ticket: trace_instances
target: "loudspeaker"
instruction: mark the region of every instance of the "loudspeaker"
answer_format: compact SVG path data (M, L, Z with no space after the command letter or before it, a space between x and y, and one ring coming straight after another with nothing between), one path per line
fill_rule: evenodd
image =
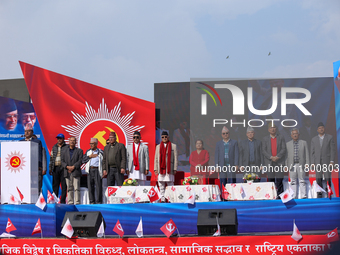
M219 226L220 224L221 235L237 235L238 231L237 209L198 209L197 225L198 235L213 235L217 230L217 222L216 217L218 218Z
M104 219L100 211L93 211L89 212L66 212L62 223L62 229L68 217L74 230L74 232L73 236L84 237L97 237L97 233L102 221L103 221L104 225L104 231L106 227L106 225Z

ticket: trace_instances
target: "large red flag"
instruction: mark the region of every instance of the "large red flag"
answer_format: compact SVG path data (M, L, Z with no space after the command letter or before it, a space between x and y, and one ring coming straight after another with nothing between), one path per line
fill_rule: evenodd
M124 233L124 231L118 219L117 222L113 230L116 234L117 233L120 237L123 237Z
M160 228L163 233L169 238L174 232L177 228L177 227L171 218L167 223L166 223Z
M153 162L153 158L155 146L155 103L143 100L113 91L97 86L41 68L20 61L21 67L29 93L31 98L49 151L55 143L55 138L57 134L64 133L67 141L70 136L75 136L77 140L77 146L86 151L89 147L90 138L94 137L98 139L98 147L103 149L111 131L116 132L118 142L122 143L126 146L133 142L133 132L140 129L144 143L148 144L149 148L150 162ZM115 84L117 88L121 84Z

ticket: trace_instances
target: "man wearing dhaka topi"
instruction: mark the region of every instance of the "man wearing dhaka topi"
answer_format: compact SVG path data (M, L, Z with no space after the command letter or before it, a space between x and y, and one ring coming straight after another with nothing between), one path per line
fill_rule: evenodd
M122 186L124 181L124 177L126 166L126 150L125 145L116 141L116 132L110 132L109 139L109 144L104 147L103 168L103 177L107 176L107 186L115 186L115 181L117 186Z
M165 192L165 183L169 186L173 186L175 178L174 177L177 171L178 162L177 155L177 149L176 145L170 142L168 133L164 130L161 135L162 141L160 144L156 146L155 154L154 167L154 171L157 176L158 174L158 182L160 190L161 196L161 202L165 202L164 194Z
M149 157L148 146L140 142L141 138L141 136L140 132L136 131L135 131L133 135L133 143L127 146L127 157L129 177L130 178L138 180L138 184L141 186L145 186L146 178L146 176L149 172Z

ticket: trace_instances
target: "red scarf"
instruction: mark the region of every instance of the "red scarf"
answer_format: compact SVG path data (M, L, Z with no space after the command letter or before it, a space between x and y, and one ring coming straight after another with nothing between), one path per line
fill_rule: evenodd
M133 143L133 165L135 166L135 170L139 170L138 171L140 170L139 164L139 160L138 155L139 157L139 151L140 143L138 144L137 153L135 150L135 143Z
M160 144L160 174L166 174L166 173L170 174L171 172L171 142L169 141L168 140L167 147L164 146L167 145L162 142ZM167 160L166 157L166 153L167 155ZM167 161L167 165L166 163Z

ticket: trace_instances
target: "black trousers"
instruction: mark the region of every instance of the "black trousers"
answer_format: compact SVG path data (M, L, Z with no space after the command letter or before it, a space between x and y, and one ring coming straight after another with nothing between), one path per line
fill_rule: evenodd
M59 189L60 183L61 185L62 192L61 195L60 203L65 204L66 200L66 195L67 191L66 182L64 175L64 169L60 166L55 166L53 173L52 172L53 178L53 182L52 187L53 185L53 191L58 198Z
M89 173L87 176L87 184L89 195L89 197L90 203L102 204L102 179L99 173L98 168L91 168L90 166Z
M120 173L120 169L116 168L113 168L111 166L108 172L107 179L107 185L110 186L115 186L115 182L117 182L116 186L122 186L124 181L124 174L122 174Z
M269 172L268 175L268 182L274 182L277 189L277 196L284 192L283 183L284 176L284 172L282 172L281 169L280 165L275 162L272 162L271 166L274 167L272 168L279 167L276 169L280 169L280 171L276 172ZM282 168L283 170L283 167Z

